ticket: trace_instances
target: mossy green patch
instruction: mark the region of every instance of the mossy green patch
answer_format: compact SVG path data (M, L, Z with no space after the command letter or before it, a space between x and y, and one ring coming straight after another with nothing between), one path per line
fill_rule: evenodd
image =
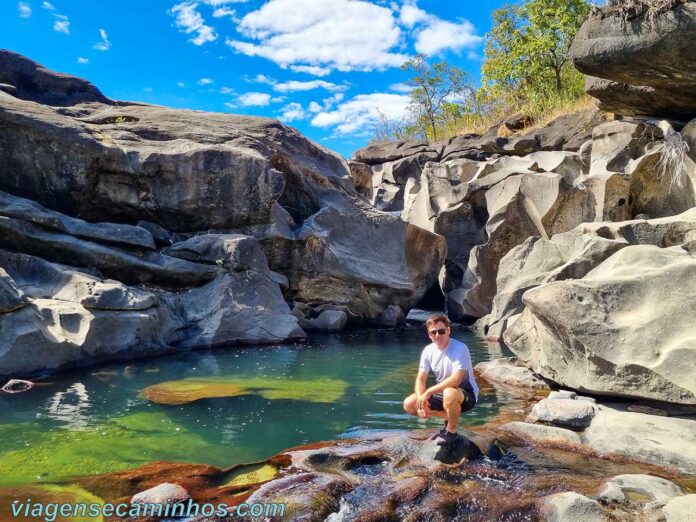
M387 371L378 378L360 386L361 394L370 395L385 389L397 389L412 390L418 370L413 364L410 364Z
M228 481L224 485L224 487L233 486L246 486L268 481L274 478L279 473L275 465L264 463L238 467L231 471L228 477Z
M89 516L89 506L97 504L103 506L104 502L102 499L77 485L59 485L50 484L38 487L38 489L48 492L51 496L51 501L63 504L69 503L74 506L83 503L86 507L84 513L76 507L79 511L72 512L77 516L65 518L58 518L57 521L102 522L104 518L100 515L96 516Z
M329 403L337 401L343 397L348 386L347 382L339 379L323 378L317 379L299 380L286 378L252 378L242 379L222 377L209 377L207 378L192 378L174 381L168 381L147 387L143 393L147 399L158 404L167 405L180 405L207 398L217 398L234 397L246 395L257 395L270 400L286 399L319 403Z
M186 431L160 412L142 412L111 419L96 427L78 431L60 430L46 432L29 423L19 423L11 425L16 432L22 432L25 445L12 447L0 452L0 486L56 481L72 477L107 473L135 467L157 460L181 460L181 448L185 448L189 455L214 455L215 447L200 436Z

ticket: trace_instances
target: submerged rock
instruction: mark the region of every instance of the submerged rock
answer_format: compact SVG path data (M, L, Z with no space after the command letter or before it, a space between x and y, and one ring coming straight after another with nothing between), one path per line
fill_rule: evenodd
M270 400L287 399L323 403L330 403L339 400L344 394L349 384L343 380L325 378L305 380L287 379L272 379L252 378L238 379L209 377L211 378L190 378L177 381L168 381L149 386L142 392L145 398L157 404L168 405L178 405L190 403L201 399L234 397L248 395L257 395Z
M11 379L0 389L7 393L18 393L28 391L34 387L34 383L30 381L19 379Z

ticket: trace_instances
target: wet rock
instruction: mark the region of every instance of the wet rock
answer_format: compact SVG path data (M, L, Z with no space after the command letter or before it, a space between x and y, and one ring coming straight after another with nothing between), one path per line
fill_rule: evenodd
M190 498L188 491L180 485L171 483L164 483L134 495L131 499L132 504L138 503L157 504L177 504L185 501Z
M599 500L607 502L639 502L644 504L650 502L668 500L674 497L682 495L681 488L672 482L665 479L648 475L632 474L627 474L614 477L603 484L598 495Z
M542 502L542 512L548 522L581 522L605 520L608 515L599 503L575 492L566 492L564 493L558 493L544 498Z
M310 330L335 331L342 331L346 326L349 318L345 312L336 310L324 310L316 318L304 319L300 321L300 326L305 329Z
M389 305L382 313L378 319L377 324L388 327L394 327L399 326L405 323L406 319L401 308L397 305Z
M693 520L693 514L696 513L696 494L690 494L672 499L666 504L662 510L662 514L667 522L689 522Z
M11 379L0 389L7 393L19 393L27 391L34 387L34 383L30 381L19 379Z
M477 372L485 379L494 383L499 383L511 386L536 389L549 389L548 385L525 366L521 365L516 357L496 359L490 361L477 364L474 369Z
M246 500L247 504L260 503L285 503L285 516L293 520L322 521L332 512L338 511L341 497L353 489L351 482L342 477L325 473L302 473L271 481L263 485Z
M596 410L594 405L587 401L581 401L561 399L544 399L534 405L530 414L527 418L527 422L548 424L559 427L572 429L578 431L583 430L589 426L595 414Z

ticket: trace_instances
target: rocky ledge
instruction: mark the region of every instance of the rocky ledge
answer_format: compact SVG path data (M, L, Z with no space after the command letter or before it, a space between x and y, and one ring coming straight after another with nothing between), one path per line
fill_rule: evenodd
M436 283L446 250L444 238L375 209L358 200L345 160L271 119L180 110L108 100L90 82L48 70L18 54L0 50L0 265L0 375L27 373L183 349L246 343L276 343L305 338L304 329L340 329L349 324L397 325Z

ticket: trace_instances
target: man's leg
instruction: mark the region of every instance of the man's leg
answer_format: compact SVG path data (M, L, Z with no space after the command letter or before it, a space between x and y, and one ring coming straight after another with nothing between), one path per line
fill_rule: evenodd
M464 400L464 394L460 388L448 388L443 391L443 404L445 411L443 417L448 420L447 431L454 434L456 432L461 413L461 406Z
M408 414L416 416L418 415L417 408L417 401L415 393L407 397L404 401L403 405L404 409Z

